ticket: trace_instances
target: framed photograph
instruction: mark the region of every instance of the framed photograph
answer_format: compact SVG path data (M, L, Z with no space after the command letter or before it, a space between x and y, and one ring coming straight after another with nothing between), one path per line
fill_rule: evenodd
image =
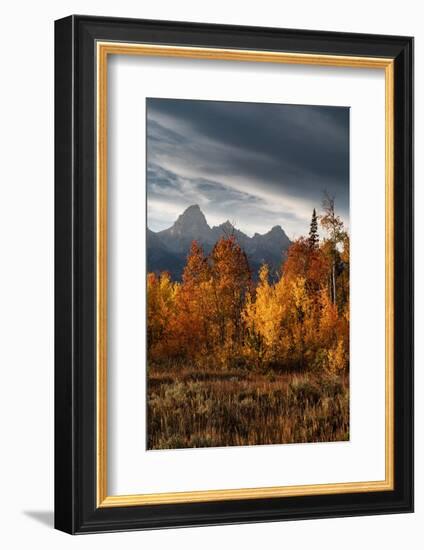
M403 37L76 16L70 16L55 23L55 526L71 534L111 531L406 512L413 511L413 38Z

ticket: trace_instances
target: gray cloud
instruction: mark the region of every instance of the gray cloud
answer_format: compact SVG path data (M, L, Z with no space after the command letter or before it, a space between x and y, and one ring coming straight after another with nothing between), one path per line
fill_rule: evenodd
M266 231L273 225L280 223L291 237L307 232L312 208L319 209L324 188L335 195L337 208L344 219L348 222L349 186L349 108L163 99L147 99L147 144L148 224L154 231L170 225L181 210L193 203L200 205L210 223L220 223L226 219L236 222L239 228L249 233Z

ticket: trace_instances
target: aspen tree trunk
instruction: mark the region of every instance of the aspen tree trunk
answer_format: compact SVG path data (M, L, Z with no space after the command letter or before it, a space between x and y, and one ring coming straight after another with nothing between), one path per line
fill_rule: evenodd
M335 263L333 260L332 271L332 278L333 296L333 303L336 304L336 291L335 272Z

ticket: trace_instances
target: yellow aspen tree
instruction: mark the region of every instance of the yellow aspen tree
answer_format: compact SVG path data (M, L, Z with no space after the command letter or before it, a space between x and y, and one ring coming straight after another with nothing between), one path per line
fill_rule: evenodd
M259 274L259 279L254 298L254 301L250 296L243 313L243 318L246 324L248 335L246 342L246 347L249 354L257 356L257 362L261 363L265 361L277 361L278 351L281 335L281 321L283 310L283 303L278 300L276 294L276 286L269 283L269 269L267 265L263 265L260 269Z
M244 335L244 327L242 317L242 311L248 294L252 286L250 267L245 253L233 235L228 237L222 237L215 245L210 255L210 262L212 291L211 295L213 307L213 321L217 330L217 334L220 347L222 364L228 366L229 356L236 356L240 349Z

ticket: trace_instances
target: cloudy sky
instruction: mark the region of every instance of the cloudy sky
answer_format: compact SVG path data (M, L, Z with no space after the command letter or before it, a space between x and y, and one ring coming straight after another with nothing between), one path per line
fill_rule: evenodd
M291 239L308 232L312 209L320 210L323 190L335 195L337 212L348 222L349 193L349 108L338 107L308 106L148 98L147 103L147 167L148 225L154 232L169 227L183 210L193 204L199 204L211 226L229 220L238 228L248 234L267 232L273 225L281 225Z

